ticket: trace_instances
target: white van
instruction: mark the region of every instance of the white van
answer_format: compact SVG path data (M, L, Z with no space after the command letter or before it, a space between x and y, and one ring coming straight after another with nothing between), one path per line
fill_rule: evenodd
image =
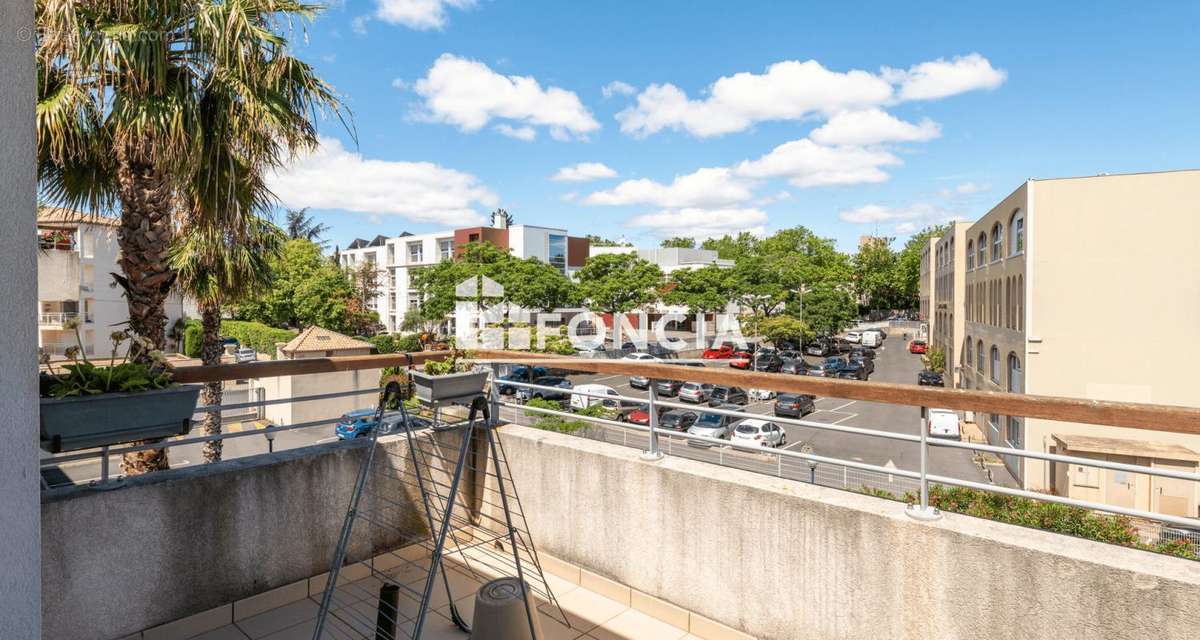
M961 440L961 433L960 422L957 414L954 410L933 408L928 410L927 419L929 437L941 437Z
M600 404L623 415L637 409L641 404L636 402L621 400L616 398L608 399L583 395L579 393L573 393L570 398L570 409L579 410ZM572 391L576 391L594 394L601 394L607 396L619 396L620 394L612 387L600 384L584 384L573 387Z
M869 330L861 332L860 340L863 347L876 348L882 345L883 341L881 332L873 330Z

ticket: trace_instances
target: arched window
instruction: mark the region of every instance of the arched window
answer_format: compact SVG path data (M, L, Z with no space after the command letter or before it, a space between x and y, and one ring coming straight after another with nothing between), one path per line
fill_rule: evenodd
M1018 393L1022 391L1022 382L1021 378L1022 372L1020 359L1015 353L1010 352L1007 359L1008 375L1007 384L1006 388L1008 392Z
M1023 275L1018 275L1017 279L1018 299L1018 307L1017 326L1018 330L1023 331L1024 329L1024 288Z
M1017 255L1023 252L1024 248L1024 219L1023 212L1018 208L1012 215L1009 226L1010 242L1010 246L1009 255Z
M977 355L976 363L977 371L983 374L985 365L984 348L984 344L981 338L977 342L976 357Z
M1003 226L997 221L992 228L992 237L991 260L996 261L1002 258L1001 252L1003 247Z
M1000 384L1000 362L999 351L997 347L993 345L990 352L991 360L991 365L990 376L993 383Z
M969 239L966 251L966 268L969 270L973 269L975 264L974 255L974 241Z
M967 347L965 350L965 364L969 367L973 365L973 351L971 347L972 343L971 339L968 335L965 341Z
M978 266L981 267L985 265L986 261L987 236L986 232L981 232L978 239L977 246L976 261Z

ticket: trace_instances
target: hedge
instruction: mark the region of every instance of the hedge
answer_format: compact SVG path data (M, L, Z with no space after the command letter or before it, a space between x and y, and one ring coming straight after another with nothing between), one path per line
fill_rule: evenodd
M378 353L416 352L422 350L422 346L418 337L416 334L399 335L389 334L381 334L367 338L367 341L373 345Z
M186 323L184 333L184 354L189 357L198 359L201 355L203 336L203 332L201 324L195 321L190 321Z
M289 330L272 327L258 322L230 320L222 320L220 333L223 338L236 338L242 346L253 348L257 352L273 359L276 352L275 344L281 342L286 343L295 338L296 334Z

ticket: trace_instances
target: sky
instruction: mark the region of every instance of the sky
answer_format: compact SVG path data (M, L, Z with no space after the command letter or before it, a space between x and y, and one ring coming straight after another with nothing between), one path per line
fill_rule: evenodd
M296 52L338 90L352 114L352 131L331 117L319 121L321 146L273 175L270 185L285 208L306 208L331 228L326 238L342 248L356 237L429 232L485 223L490 211L502 206L521 223L556 227L651 246L668 236L708 237L745 231L761 235L801 224L852 252L862 234L904 238L923 227L953 219L976 219L1027 179L1199 168L1200 3L871 3L565 2L501 0L342 0L292 36Z

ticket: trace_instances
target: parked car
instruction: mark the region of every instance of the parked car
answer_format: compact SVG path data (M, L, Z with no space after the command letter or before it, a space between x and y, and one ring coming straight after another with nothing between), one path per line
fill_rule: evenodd
M704 403L708 402L714 385L706 383L687 382L680 387L678 394L679 400L685 402Z
M874 359L863 357L861 355L857 356L852 353L847 358L848 362L852 362L857 363L863 367L867 376L873 374L875 370Z
M585 409L594 405L601 404L613 411L617 412L618 417L628 414L643 405L638 402L616 398L601 398L583 395L577 392L596 394L602 394L608 396L619 396L620 394L612 387L600 384L584 384L573 387L570 399L570 409L575 410Z
M655 390L659 395L670 396L677 396L680 390L683 385L683 381L677 380L657 380L655 383Z
M861 333L856 331L851 331L846 334L844 338L846 342L853 343L861 343Z
M860 336L860 344L865 347L868 347L873 349L882 346L884 339L881 332L877 330L868 330L862 332Z
M633 424L648 426L650 421L650 415L647 407L643 404L641 408L637 408L619 417L618 419ZM668 407L657 407L660 419L668 409Z
M796 344L788 340L782 340L775 344L781 350L795 350L798 348Z
M911 354L925 354L927 351L927 343L923 340L914 340L909 343L909 350Z
M744 419L737 423L730 438L731 442L743 444L755 444L765 447L777 447L786 444L787 440L785 431L775 423L759 419Z
M730 435L730 428L738 419L731 416L709 413L702 413L695 423L687 430L688 434L712 438L721 438L728 439ZM737 405L722 405L718 408L733 411L740 410ZM710 444L689 439L688 444L698 446L711 446Z
M829 357L824 360L807 371L806 375L817 377L836 377L840 369L843 362L840 358L834 357Z
M530 366L521 365L513 368L508 374L499 378L498 392L503 395L512 395L516 394L517 386L504 384L506 382L531 382L535 379L548 376L550 371L545 367L539 366L528 367Z
M778 372L782 368L783 360L778 354L773 351L764 351L757 353L753 361L753 368L755 371L774 372Z
M842 379L867 380L869 376L866 368L861 360L851 360L842 362L836 371L835 376Z
M698 419L698 415L696 412L679 409L675 409L666 412L661 415L659 419L659 427L665 429L670 429L682 432L686 432Z
M748 395L746 391L739 387L725 386L714 386L710 394L709 401L709 406L730 405L745 405L748 401Z
M341 417L335 427L335 434L338 439L343 440L352 439L368 435L376 428L375 416L376 408L366 408L348 412ZM398 429L403 415L398 411L385 411L382 420L384 427L383 433L389 433ZM424 428L432 426L432 421L422 417L409 415L408 419L411 426L415 428Z
M864 348L860 346L856 346L851 348L848 355L852 358L859 356L874 360L876 356L876 352L873 350L868 348Z
M944 379L942 374L928 370L922 370L918 375L918 385L923 386L931 386L944 387Z
M736 350L733 344L729 343L723 343L723 344L705 349L702 354L702 359L726 359L733 358Z
M660 361L659 357L643 352L633 352L622 357L623 360L640 361Z
M941 437L955 439L961 439L961 431L959 419L957 414L954 410L932 408L928 410L927 420L929 437Z
M570 390L573 386L570 381L565 378L556 376L547 376L534 379L533 384L542 386L557 387L563 391L558 391L542 389L520 388L516 391L516 396L520 401L525 402L534 398L539 398L547 400L564 400L568 399Z
M806 375L814 367L808 364L803 358L785 359L779 372L796 375Z
M775 416L801 418L806 415L815 411L815 396L804 394L783 393L778 395L775 402L773 411Z
M824 357L836 353L836 344L824 339L818 339L806 345L805 350L807 354L820 357Z
M734 352L732 359L729 363L729 366L734 368L746 370L750 369L755 355L748 349L739 349Z
M650 378L643 376L629 376L628 383L631 388L644 390L648 389L650 384Z
M781 349L777 355L784 360L800 358L803 356L799 351L792 349Z

